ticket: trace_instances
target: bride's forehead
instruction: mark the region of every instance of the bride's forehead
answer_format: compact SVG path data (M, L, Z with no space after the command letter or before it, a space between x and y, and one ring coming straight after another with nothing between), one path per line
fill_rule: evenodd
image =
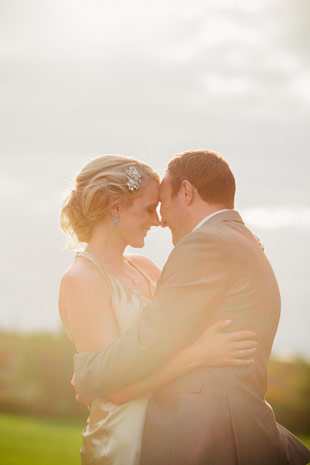
M153 182L143 187L141 194L141 195L137 197L137 201L138 199L144 203L158 203L159 193L159 185L157 182Z

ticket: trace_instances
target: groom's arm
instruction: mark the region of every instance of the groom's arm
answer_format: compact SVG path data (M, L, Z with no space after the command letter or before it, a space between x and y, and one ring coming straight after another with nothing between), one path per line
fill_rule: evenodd
M219 246L218 239L205 232L197 231L185 237L175 248L171 254L165 268L153 301L138 325L113 341L103 352L87 352L76 354L75 359L76 387L82 397L90 401L129 384L147 375L167 361L175 352L188 345L205 329L208 317L220 304L223 297L226 280L226 269L223 248Z

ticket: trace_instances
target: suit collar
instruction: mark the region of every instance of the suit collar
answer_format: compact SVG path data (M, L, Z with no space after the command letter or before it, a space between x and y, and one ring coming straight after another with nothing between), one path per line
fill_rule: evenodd
M239 213L235 210L227 210L225 211L219 212L219 213L206 220L197 230L202 230L208 227L209 225L217 223L226 222L234 222L244 224L244 223Z

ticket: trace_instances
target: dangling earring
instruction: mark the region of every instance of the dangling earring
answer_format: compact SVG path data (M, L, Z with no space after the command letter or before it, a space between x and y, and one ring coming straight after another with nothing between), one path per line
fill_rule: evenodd
M112 220L112 224L114 228L117 228L117 226L118 228L119 218L117 213L115 213Z

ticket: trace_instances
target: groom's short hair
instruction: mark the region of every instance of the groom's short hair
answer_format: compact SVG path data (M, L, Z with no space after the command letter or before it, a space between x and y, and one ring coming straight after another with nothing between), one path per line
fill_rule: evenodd
M198 150L196 151L188 151L175 155L169 163L166 171L169 176L172 186L172 192L175 196L179 190L183 180L189 181L197 190L201 198L205 201L211 204L220 204L230 209L234 209L234 199L236 187L234 176L227 162L216 152L205 150Z

